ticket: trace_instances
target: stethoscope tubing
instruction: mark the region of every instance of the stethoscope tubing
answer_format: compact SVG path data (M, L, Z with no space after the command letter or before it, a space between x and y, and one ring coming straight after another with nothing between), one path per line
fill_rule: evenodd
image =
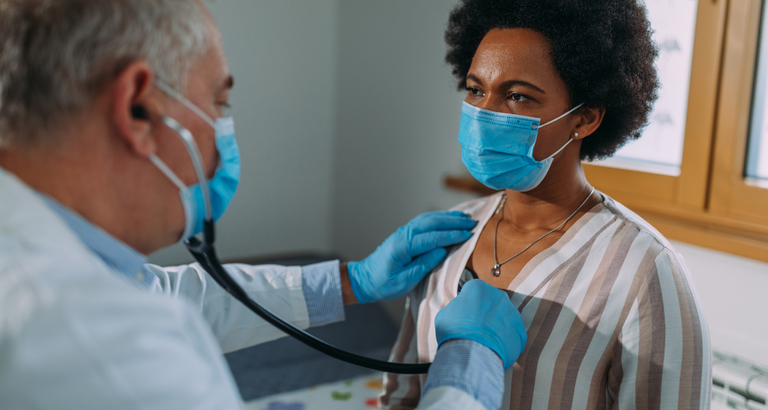
M431 363L406 364L383 361L355 354L334 346L306 332L281 318L249 297L247 293L228 273L221 264L213 246L213 223L210 219L205 222L204 242L194 237L185 242L186 246L206 272L227 292L264 320L293 338L318 351L333 358L355 365L382 372L404 374L427 374Z

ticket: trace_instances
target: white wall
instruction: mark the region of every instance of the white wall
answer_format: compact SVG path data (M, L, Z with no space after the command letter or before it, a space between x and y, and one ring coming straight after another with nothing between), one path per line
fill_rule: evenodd
M233 109L227 112L235 117L237 135L243 161L241 185L231 207L218 225L217 248L222 258L263 255L301 251L331 251L332 167L336 93L337 2L332 0L292 1L256 0L227 0L208 3L223 35L225 52L236 81L231 100ZM178 245L152 255L151 262L163 264L176 264L192 260L184 248Z
M442 178L446 173L461 171L460 146L457 140L460 106L464 94L458 92L449 66L443 62L446 47L443 38L449 12L457 4L457 0L439 0L423 1L401 0L374 1L340 0L340 27L336 161L334 177L336 200L334 207L334 245L342 254L352 258L363 258L400 225L422 212L450 207L469 197L442 188Z

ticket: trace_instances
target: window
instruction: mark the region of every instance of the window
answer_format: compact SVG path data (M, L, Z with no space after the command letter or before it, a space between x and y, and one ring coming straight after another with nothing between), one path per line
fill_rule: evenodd
M611 158L600 164L608 166L640 170L674 176L679 176L682 161L691 70L697 10L697 2L692 0L647 0L646 5L654 33L653 38L659 47L659 57L656 64L661 84L658 99L651 114L649 125L645 128L642 138L629 144L618 152Z
M658 67L663 87L649 126L641 140L622 149L614 159L597 164L585 164L586 175L595 186L637 212L670 238L753 258L768 261L768 100L768 20L761 0L648 0L649 15L660 50Z
M755 77L749 134L749 142L745 173L746 177L757 180L768 181L768 107L765 100L768 95L768 31L765 26L767 8L764 7L762 20L763 24L760 35L759 58Z

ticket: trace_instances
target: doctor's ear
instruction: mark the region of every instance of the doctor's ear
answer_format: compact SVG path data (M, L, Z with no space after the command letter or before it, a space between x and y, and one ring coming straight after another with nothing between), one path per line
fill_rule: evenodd
M154 76L151 68L146 62L139 61L130 64L119 73L110 87L105 91L111 107L110 118L114 134L123 142L132 153L141 157L147 157L156 151L157 126L153 113L160 104L159 91L153 86Z
M576 112L576 113L580 118L573 132L572 138L575 140L580 140L594 133L599 127L603 120L605 113L605 107L599 107L594 108L590 107L583 107Z

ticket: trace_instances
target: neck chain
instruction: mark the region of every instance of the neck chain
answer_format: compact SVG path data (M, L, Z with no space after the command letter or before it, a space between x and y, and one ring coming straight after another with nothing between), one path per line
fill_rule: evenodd
M588 195L575 211L564 221L560 225L546 233L534 241L516 254L502 262L498 262L497 251L497 244L498 228L500 223L503 219L503 211L497 221L494 234L494 266L491 271L492 275L497 278L500 274L500 267L520 255L547 236L563 227L568 221L572 219L587 202L596 189L593 187ZM506 202L507 197L505 195L501 203L495 213L499 214L502 210Z

